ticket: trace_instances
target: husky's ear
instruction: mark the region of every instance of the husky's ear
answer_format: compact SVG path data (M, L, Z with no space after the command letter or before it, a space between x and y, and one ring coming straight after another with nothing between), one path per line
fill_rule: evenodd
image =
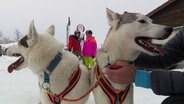
M37 40L38 36L38 34L34 25L34 21L32 21L29 27L29 31L27 35L28 36L27 39L28 37L27 41L28 47L33 46Z
M120 20L120 15L119 14L114 12L107 8L106 9L107 14L108 22L111 27L116 29L118 25L118 23Z
M53 36L54 36L55 32L55 27L56 26L52 25L45 31L48 33Z

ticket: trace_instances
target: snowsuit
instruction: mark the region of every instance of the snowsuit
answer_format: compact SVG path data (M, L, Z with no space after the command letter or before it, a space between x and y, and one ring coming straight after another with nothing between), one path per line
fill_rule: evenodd
M134 62L135 66L147 69L152 69L151 78L151 88L155 94L160 95L167 95L171 96L169 97L162 102L162 104L184 104L184 72L168 71L167 72L168 67L173 65L183 60L184 60L184 26L171 40L166 43L163 47L166 52L164 56L151 56L144 54L139 55L137 59ZM167 69L165 70L160 70L161 69ZM156 69L157 69L159 70L155 70Z
M80 39L73 35L70 35L69 37L68 50L75 54L77 56L81 56L81 52Z
M83 54L84 62L88 69L91 69L94 64L94 58L96 55L97 48L97 44L95 38L95 36L94 38L91 34L89 37L88 35L85 41L84 41L82 53Z

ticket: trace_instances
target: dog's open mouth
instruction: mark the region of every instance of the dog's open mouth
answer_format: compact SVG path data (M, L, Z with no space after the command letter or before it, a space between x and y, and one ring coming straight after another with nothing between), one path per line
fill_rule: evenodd
M137 37L135 40L138 45L147 50L160 55L164 55L164 51L161 47L160 45L154 44L150 41L153 39L146 37Z
M20 56L22 57L20 57L14 62L8 66L8 72L11 73L12 73L14 69L16 70L24 61L24 60L23 56L22 56L19 54L14 54L11 56L16 56L16 57Z

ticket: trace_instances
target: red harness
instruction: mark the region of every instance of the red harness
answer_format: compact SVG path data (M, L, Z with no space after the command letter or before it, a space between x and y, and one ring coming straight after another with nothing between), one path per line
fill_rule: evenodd
M105 76L102 76L100 79L98 78L100 77L101 73L101 72L98 65L97 66L97 71L96 69L97 75L96 76L99 81L100 86L109 98L111 102L111 104L121 104L123 102L127 95L130 87L130 85L128 85L126 89L124 91L118 90L113 88Z
M74 71L69 80L69 86L62 92L58 95L53 93L48 93L48 95L53 103L54 104L60 104L61 100L62 101L66 94L68 94L75 86L78 82L80 78L81 74L81 71L79 67L78 68L76 71Z

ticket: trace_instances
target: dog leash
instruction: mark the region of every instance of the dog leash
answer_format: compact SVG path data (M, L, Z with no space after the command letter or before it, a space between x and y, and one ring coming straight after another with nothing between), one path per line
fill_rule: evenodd
M100 79L104 76L104 73L101 73L97 79L97 80L93 87L91 87L88 91L78 98L75 99L63 98L63 100L73 102L78 101L90 94L90 92L94 90L99 84Z
M97 78L96 76L97 80L93 87L91 87L88 91L78 98L75 99L63 98L63 100L73 102L80 100L85 97L99 85L101 86L101 81L104 80L105 74L106 73L101 72L99 73L98 73ZM114 103L111 104L119 104L124 101L124 100L126 97L126 96L128 93L130 86L129 84L126 89L124 90L126 91L119 91L119 95L118 93L117 96L114 98L116 99ZM111 65L111 68L120 68L120 66ZM97 64L97 68L95 68L97 72L100 72L98 70L98 66ZM113 90L113 92L117 93L118 92ZM110 90L112 91L112 87Z

